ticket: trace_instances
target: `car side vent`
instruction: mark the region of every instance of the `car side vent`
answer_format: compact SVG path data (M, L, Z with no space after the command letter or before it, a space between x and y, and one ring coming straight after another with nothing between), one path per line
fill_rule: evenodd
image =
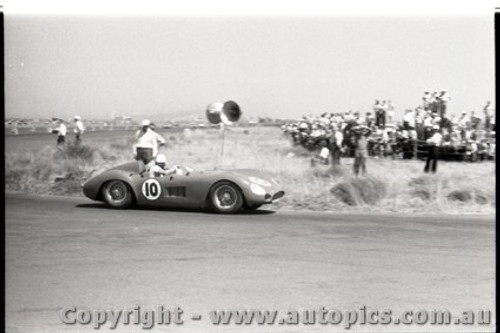
M186 187L168 187L166 188L167 192L167 196L172 197L185 197L186 195Z

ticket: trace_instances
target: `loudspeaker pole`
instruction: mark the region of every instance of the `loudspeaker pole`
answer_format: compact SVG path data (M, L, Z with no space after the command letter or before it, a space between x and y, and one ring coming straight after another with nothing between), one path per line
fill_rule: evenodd
M218 165L222 163L224 153L225 139L225 125L232 125L233 123L238 121L241 115L241 110L237 103L233 101L228 101L224 103L216 102L209 104L206 110L206 115L209 122L213 124L219 124L220 138L220 143L219 152L216 152L215 157L215 162L214 169L217 169Z
M219 122L220 141L219 153L217 157L216 155L216 165L214 169L216 169L222 165L224 155L225 139L225 124L221 122L220 124Z

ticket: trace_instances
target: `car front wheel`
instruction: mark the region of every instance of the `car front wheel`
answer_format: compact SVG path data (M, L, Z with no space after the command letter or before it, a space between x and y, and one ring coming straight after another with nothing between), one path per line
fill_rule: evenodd
M226 214L235 213L240 210L243 204L243 198L239 188L232 183L228 182L219 182L213 186L211 190L209 195L210 201L212 207L216 212Z
M132 195L131 191L129 187L125 182L118 180L114 180L105 184L102 189L102 195L106 204L113 208L119 208L124 209L130 206L132 202Z

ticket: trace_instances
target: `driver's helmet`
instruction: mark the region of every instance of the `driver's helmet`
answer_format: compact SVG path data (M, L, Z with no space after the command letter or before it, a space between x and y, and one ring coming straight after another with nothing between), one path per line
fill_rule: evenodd
M166 156L163 154L158 154L156 157L156 164L159 165L165 165L167 161Z

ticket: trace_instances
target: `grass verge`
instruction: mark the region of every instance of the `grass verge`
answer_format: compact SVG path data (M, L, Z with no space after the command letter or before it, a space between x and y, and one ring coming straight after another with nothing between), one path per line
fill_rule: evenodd
M167 155L171 164L185 165L201 170L217 167L226 169L251 168L267 171L270 175L279 180L286 192L285 197L274 206L289 209L364 211L474 213L495 213L495 163L490 161L479 163L439 162L438 174L423 174L424 162L413 160L369 159L367 163L368 175L364 177L355 177L352 173L352 159L344 158L339 166L311 166L310 159L315 153L294 146L275 128L262 128L256 127L251 129L231 128L226 132L224 146L222 147L220 133L215 130L191 130L179 133L161 133L168 141L168 146L161 151ZM91 137L86 139L82 145L67 145L59 149L53 146L45 146L35 151L21 152L7 151L5 155L5 190L41 194L67 195L78 196L82 195L80 184L86 179L109 168L132 160L133 133L127 138L114 137L111 131L106 143L93 142Z

